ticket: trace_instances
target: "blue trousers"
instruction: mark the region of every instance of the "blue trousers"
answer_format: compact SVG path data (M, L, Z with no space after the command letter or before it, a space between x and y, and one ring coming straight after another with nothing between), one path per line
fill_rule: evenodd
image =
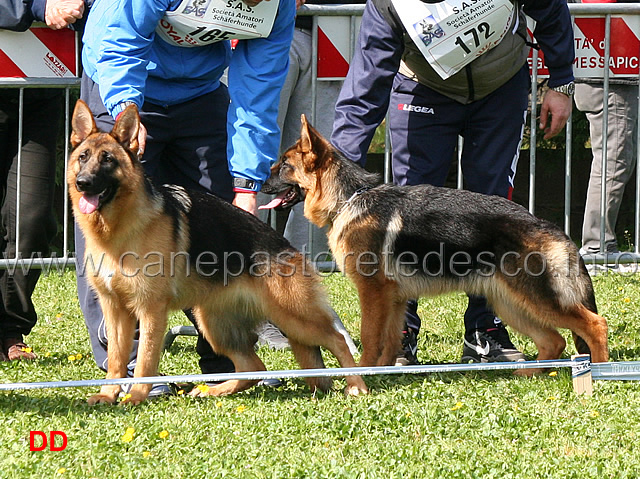
M395 78L390 100L389 126L391 136L393 181L399 185L429 184L442 187L449 172L458 143L458 137L465 139L460 157L465 189L480 193L510 197L526 118L530 80L527 70L524 68L502 86L487 97L467 104L461 104L400 74ZM493 328L495 316L483 297L471 296L464 318L466 330ZM417 313L417 302L409 301L407 311L407 326L416 331L420 330L420 319Z
M233 198L232 180L228 168L226 149L227 144L226 121L229 98L226 86L222 85L217 90L185 103L169 106L161 106L145 102L140 112L141 120L148 132L146 147L142 161L146 172L157 184L171 183L193 190L210 192L230 202ZM107 338L104 317L96 295L89 285L85 275L77 274L77 283L79 300L89 334L96 364L103 370L107 371ZM81 96L93 113L98 128L110 132L115 122L104 106L96 84L85 75L82 79ZM215 354L206 340L199 334L196 349L200 357L200 366L203 373L226 372L234 371L233 363L226 357ZM75 248L78 261L84 261L85 241L76 225L75 232ZM136 366L137 333L128 367L131 374ZM184 311L188 318L193 321L190 311Z

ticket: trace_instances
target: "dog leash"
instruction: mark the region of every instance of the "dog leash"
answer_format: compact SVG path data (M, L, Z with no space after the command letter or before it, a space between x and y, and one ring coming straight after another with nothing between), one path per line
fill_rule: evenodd
M358 196L368 191L373 188L375 187L373 186L364 186L362 187L357 189L351 196L351 197L344 202L343 203L335 214L334 219L338 217L342 212L349 204L351 202Z

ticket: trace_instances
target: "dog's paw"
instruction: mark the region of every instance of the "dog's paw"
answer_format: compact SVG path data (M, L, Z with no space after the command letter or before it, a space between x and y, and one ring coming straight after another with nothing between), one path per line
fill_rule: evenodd
M194 389L189 392L189 396L194 397L205 397L212 396L214 395L212 389L215 389L212 387L210 387L205 384L201 384L197 386Z
M537 368L535 369L519 369L514 371L513 374L520 377L531 377L543 375L547 370L548 369Z
M365 395L369 393L368 388L365 386L357 386L353 385L355 386L347 386L345 389L345 395L354 397L362 395Z
M125 395L119 404L122 405L138 405L147 399L148 393L144 391L136 391L132 389L129 393Z
M92 396L88 400L88 404L91 406L101 404L115 404L117 399L117 394L98 393Z

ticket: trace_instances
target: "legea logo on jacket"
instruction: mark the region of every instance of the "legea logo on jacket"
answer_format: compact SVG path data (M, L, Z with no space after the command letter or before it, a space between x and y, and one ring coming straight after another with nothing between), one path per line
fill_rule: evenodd
M398 104L398 110L427 114L435 114L434 108L428 107L415 105L407 104Z

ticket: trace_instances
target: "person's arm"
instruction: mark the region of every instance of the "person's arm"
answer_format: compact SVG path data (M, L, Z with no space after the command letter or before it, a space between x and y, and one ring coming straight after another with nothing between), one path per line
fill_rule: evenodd
M536 21L536 26L534 30L534 37L544 53L545 64L548 68L550 77L548 83L550 88L568 84L574 81L573 64L575 56L574 43L574 37L571 19L566 0L525 0L523 4L524 12ZM544 139L552 138L563 129L570 115L572 107L572 98L549 88L544 97L540 114L540 128L545 132Z
M280 133L277 122L279 96L287 74L290 45L293 37L296 4L295 0L280 0L279 9L270 35L266 38L243 40L239 41L233 53L229 68L229 92L231 101L229 107L227 129L229 139L227 149L229 168L234 181L234 189L236 193L236 205L252 213L256 214L255 195L270 174L270 166L276 161L279 149Z
M376 129L386 115L393 80L398 70L404 46L402 35L402 27L396 24L392 26L375 5L376 2L368 1L364 10L357 46L346 78L337 101L331 141L348 159L364 165L366 161L366 154Z
M109 113L114 117L127 106L125 102L133 102L140 108L144 101L144 92L147 79L148 52L153 42L156 26L169 7L170 0L102 0L112 2L111 8L98 10L96 6L89 17L84 36L85 46L90 43L92 57L85 59L95 66L96 75L94 79L99 86L102 99Z
M28 29L35 20L44 19L45 0L0 0L0 29L16 31L24 31Z

